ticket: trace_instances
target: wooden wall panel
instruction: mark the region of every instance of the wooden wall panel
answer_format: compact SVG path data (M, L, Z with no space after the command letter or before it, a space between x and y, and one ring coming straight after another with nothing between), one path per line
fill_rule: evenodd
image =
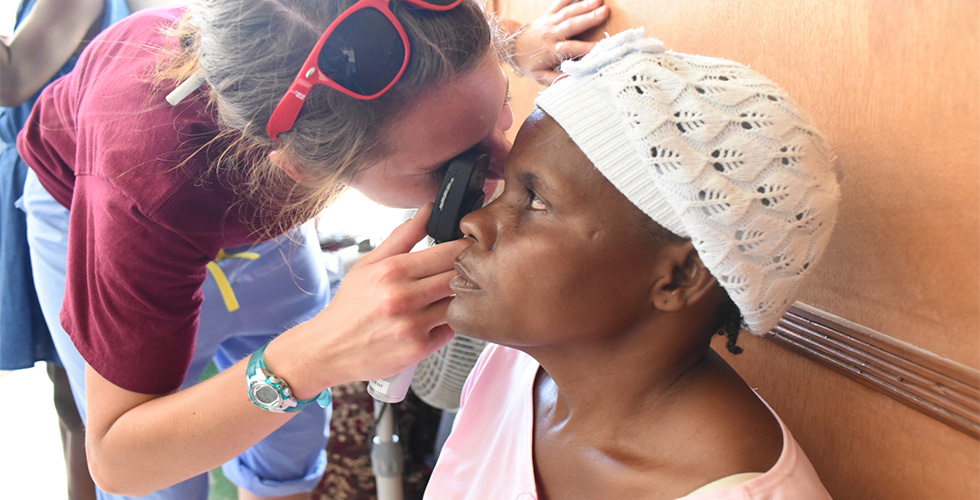
M977 440L948 425L898 402L881 392L857 383L829 368L762 338L746 336L740 342L745 351L737 357L727 354L721 337L715 347L775 409L787 424L811 460L835 500L919 500L928 499L971 500L980 498L978 467L980 452Z
M673 0L605 0L613 12L608 24L583 36L590 40L641 25L671 50L732 59L747 64L780 84L811 114L835 150L843 195L840 218L831 244L800 301L899 347L896 366L921 359L921 354L955 370L956 383L966 388L954 422L910 393L898 396L888 382L861 372L859 351L852 374L825 358L796 349L778 337L744 338L745 353L729 360L785 418L837 499L980 499L980 447L976 433L980 346L980 2L973 0L855 0L847 2L816 0ZM499 15L529 22L546 9L553 0L495 0ZM534 96L544 87L516 76L511 81L517 123L532 110ZM942 400L942 377L924 382ZM811 343L824 342L818 332Z

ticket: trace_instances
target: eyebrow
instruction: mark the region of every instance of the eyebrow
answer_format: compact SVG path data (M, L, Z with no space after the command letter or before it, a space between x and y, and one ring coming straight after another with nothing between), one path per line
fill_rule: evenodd
M534 187L538 178L536 175L530 172L524 172L518 177L522 185Z
M553 192L553 190L546 180L532 172L524 172L519 175L519 180L522 185L536 192L542 189L546 193Z

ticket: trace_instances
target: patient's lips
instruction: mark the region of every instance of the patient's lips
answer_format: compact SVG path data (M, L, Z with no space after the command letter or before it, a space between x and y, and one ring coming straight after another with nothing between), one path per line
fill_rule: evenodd
M454 270L458 273L450 282L450 288L458 292L461 291L466 291L479 290L480 288L477 284L470 279L464 267L457 261L454 265Z

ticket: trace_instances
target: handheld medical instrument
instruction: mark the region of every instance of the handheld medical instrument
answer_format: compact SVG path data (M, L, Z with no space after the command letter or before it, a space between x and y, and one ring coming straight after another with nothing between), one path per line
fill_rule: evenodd
M485 197L483 189L489 165L489 155L474 149L467 151L451 160L447 168L446 175L437 195L433 209L427 224L427 233L437 244L461 238L463 234L459 226L462 218L467 214L482 207ZM399 402L403 400L411 384L417 365L414 365L394 376L369 382L367 391L378 401L389 403Z

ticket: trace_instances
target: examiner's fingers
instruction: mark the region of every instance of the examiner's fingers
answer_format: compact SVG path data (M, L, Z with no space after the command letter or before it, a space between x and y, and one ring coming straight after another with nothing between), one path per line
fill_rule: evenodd
M455 335L454 330L445 323L432 329L429 333L431 352L434 352L441 348L450 342Z
M412 284L415 289L415 293L421 296L430 297L429 302L432 303L436 302L452 295L452 291L449 284L452 279L457 273L451 269L450 270L419 279Z
M405 309L422 311L429 321L428 325L434 325L445 320L444 314L453 293L449 285L450 281L457 274L453 269L428 276L416 279L408 284L403 297ZM433 308L438 307L441 301L446 301L441 312Z
M423 278L453 270L454 259L471 243L467 240L461 239L443 243L415 252L394 257L398 264L404 267L407 276L414 278Z
M428 202L420 208L412 218L398 226L378 247L363 257L360 261L370 264L392 256L409 252L426 234L426 224L433 206L433 202Z
M446 316L450 302L454 299L451 295L429 304L426 308L421 311L421 316L420 318L421 324L426 324L427 329L431 329L446 323Z

